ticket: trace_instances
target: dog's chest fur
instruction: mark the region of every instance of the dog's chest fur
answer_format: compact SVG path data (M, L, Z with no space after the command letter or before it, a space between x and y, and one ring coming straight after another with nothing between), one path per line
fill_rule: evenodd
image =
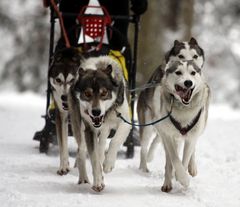
M197 119L196 123L194 123L193 127L186 133L186 137L190 135L192 136L197 135L202 132L206 124L205 120L207 119L207 111L208 91L208 87L206 86L196 94L191 102L188 106L184 106L173 97L172 111L171 115L175 120L175 121L179 123L182 128L186 128L189 126ZM167 115L170 110L171 106L171 95L165 92L163 86L158 86L155 91L152 102L153 106L151 106L154 110L154 114L153 118L154 120L158 119L163 116ZM170 136L178 137L182 135L179 129L176 128L170 118L169 118L159 123L157 127L160 130L164 133L172 134ZM201 112L199 118L197 117L201 109Z

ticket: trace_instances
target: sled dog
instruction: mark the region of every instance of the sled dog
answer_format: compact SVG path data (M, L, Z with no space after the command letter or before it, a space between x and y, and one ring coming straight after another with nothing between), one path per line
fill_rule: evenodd
M93 177L93 185L92 189L98 192L102 191L105 187L103 177L103 171L107 173L111 172L114 167L118 150L129 134L131 127L127 125L116 116L116 112L120 113L130 121L129 105L127 99L126 84L120 64L108 56L101 56L99 57L91 57L86 59L81 63L78 80L74 88L73 93L77 100L76 104L77 104L81 114L82 122L81 129L84 134L85 140L82 140L81 145L85 142L92 165ZM115 129L116 131L115 135L111 138L107 151L105 152L107 138L111 129ZM80 151L84 148L79 146ZM81 167L81 162L77 164Z
M51 86L52 97L53 101L54 108L56 117L55 117L57 137L60 153L60 166L57 172L60 175L66 175L69 171L69 166L68 143L67 141L68 137L68 130L69 110L68 97L70 90L71 86L74 84L77 79L79 66L80 66L80 61L81 57L77 49L71 48L67 48L69 49L64 49L57 52L53 56L49 71L49 78Z
M164 65L170 62L173 62L181 60L192 60L196 64L198 68L202 68L204 63L204 51L199 45L196 39L191 38L189 42L181 42L177 40L174 41L174 44L170 51L166 53L165 58L165 62L156 69L153 73L148 82L150 84L160 84L164 75ZM160 140L157 133L155 133L155 138L152 143L148 151L148 145L150 141L149 134L153 134L150 132L154 131L154 128L150 126L146 127L140 127L141 156L140 160L140 168L144 173L149 171L147 167L147 161L152 161L154 151L156 147ZM153 96L155 92L156 88L152 87L153 88L148 88L142 91L139 96L137 107L137 111L138 115L139 123L147 123L153 121L153 102L156 101Z
M164 183L161 190L168 193L172 188L172 181L173 170L175 170L175 174L176 180L186 187L189 185L189 178L187 172L187 168L191 176L196 175L195 150L195 146L198 138L205 128L208 114L209 99L210 91L202 73L202 69L198 67L193 60L188 61L179 61L169 62L165 67L160 85L155 88L153 95L153 101L149 104L151 111L146 118L146 121L150 120L154 120L171 112L170 117L155 125L154 127L162 140L165 151L166 158L165 175ZM183 157L181 162L178 154L178 150L180 142L184 142ZM146 144L149 137L144 135L142 138L142 143ZM144 144L142 147L146 147Z

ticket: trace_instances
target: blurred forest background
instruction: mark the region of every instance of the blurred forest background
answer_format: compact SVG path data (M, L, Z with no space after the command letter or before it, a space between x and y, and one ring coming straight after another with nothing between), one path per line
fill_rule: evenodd
M148 79L152 71L162 62L164 55L172 46L175 39L188 41L191 36L195 37L205 52L206 62L204 68L204 72L207 77L213 92L213 102L227 102L236 107L240 107L240 17L240 4L239 0L194 0L149 0L149 7L147 12L142 16L141 20L138 55L137 81L138 85L145 83ZM30 90L41 94L45 93L47 82L48 55L50 27L49 18L49 10L43 8L41 0L37 1L29 0L1 0L0 3L0 65L0 91L12 90L21 92ZM130 40L132 36L132 28L130 28L129 36Z

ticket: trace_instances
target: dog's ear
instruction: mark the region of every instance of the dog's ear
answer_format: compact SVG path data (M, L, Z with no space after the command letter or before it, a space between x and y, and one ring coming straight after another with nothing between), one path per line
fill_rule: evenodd
M82 52L77 48L73 48L73 53L74 53L72 57L72 61L77 64L80 65L81 62L83 58L82 57Z
M177 40L174 41L174 46L175 46L179 44L181 43Z
M167 63L169 61L171 53L172 50L168 51L165 55L165 62Z
M87 72L82 68L81 67L78 69L78 73L79 77L81 77Z
M115 68L115 70L111 64L110 64L104 69L101 70L110 77L112 82L114 86L118 86L122 79L121 76L121 74L118 69Z
M196 39L192 37L191 38L189 42L190 45L198 45L198 43Z
M76 63L80 63L80 58L82 58L78 55L76 54L72 57L72 61Z
M107 66L104 70L103 68L102 71L108 75L111 75L112 71L112 65L110 64L108 65Z
M53 58L53 61L56 62L60 62L62 59L63 58L62 53L56 53Z

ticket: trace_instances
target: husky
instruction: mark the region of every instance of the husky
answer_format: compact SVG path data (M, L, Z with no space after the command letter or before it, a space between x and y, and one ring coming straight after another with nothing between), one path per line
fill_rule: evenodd
M131 129L131 126L127 125L120 119L115 114L120 113L129 120L130 120L129 106L127 96L127 92L126 88L127 86L120 64L108 56L100 56L98 57L91 57L84 60L81 64L79 71L79 77L77 82L75 85L73 92L76 99L75 105L77 104L80 111L82 121L81 130L85 139L80 142L83 147L84 141L87 146L88 153L91 161L93 174L93 184L92 189L98 192L102 191L105 186L103 178L103 172L108 173L112 171L114 167L117 155L117 152L127 137ZM105 152L107 138L112 128L116 130L116 131L109 144L107 151ZM79 159L78 165L85 167L85 166L81 164ZM79 146L79 150L84 148Z
M199 45L195 38L191 38L189 42L182 42L175 40L172 48L166 53L164 63L157 68L153 73L148 82L150 84L156 85L160 84L164 75L164 68L167 63L183 60L193 60L197 67L202 68L204 63L204 51ZM152 161L154 152L157 145L160 141L160 139L157 132L154 133L155 137L148 151L148 145L151 140L146 138L154 131L155 131L153 127L150 126L146 127L139 127L140 135L141 148L140 169L144 172L149 172L147 166L147 162ZM152 88L147 88L143 90L140 94L138 99L137 108L138 118L140 123L147 123L148 120L151 121L153 116L153 108L152 108L154 100L153 95L156 89L155 87L150 87Z
M186 171L189 171L190 175L194 176L196 172L195 154L195 146L198 138L205 128L208 115L208 113L210 90L206 82L202 73L202 69L198 67L194 60L188 61L177 61L168 63L162 72L163 76L160 85L155 88L153 95L153 100L149 105L151 108L151 113L146 117L146 121L156 119L169 113L169 118L153 126L161 138L165 151L166 158L165 173L165 178L164 183L161 189L164 192L169 192L172 188L172 181L173 170L175 170L175 174L176 180L180 182L185 187L189 186L189 178ZM183 157L181 163L178 153L180 142L184 142ZM145 144L149 141L149 136L143 136L141 141ZM147 146L143 145L141 146L145 148Z
M55 121L56 125L57 139L60 151L60 164L59 168L57 172L60 175L66 175L69 171L69 166L68 143L68 133L69 113L69 109L68 98L70 91L71 86L74 85L77 79L79 66L81 61L81 56L76 48L68 48L59 51L54 54L50 67L49 72L49 80L51 85L51 89L54 107L56 114Z

